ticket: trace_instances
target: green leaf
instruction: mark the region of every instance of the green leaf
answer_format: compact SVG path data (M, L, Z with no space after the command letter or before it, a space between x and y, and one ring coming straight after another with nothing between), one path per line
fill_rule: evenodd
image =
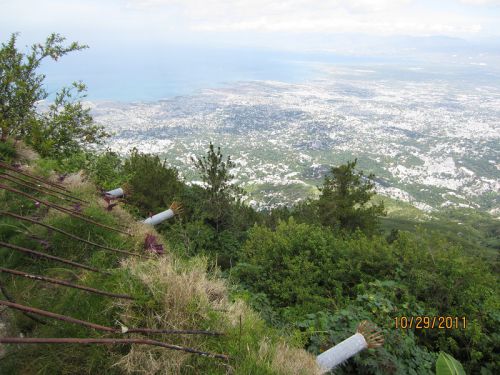
M440 352L439 356L436 363L436 375L464 375L466 374L461 364L450 355L444 352Z

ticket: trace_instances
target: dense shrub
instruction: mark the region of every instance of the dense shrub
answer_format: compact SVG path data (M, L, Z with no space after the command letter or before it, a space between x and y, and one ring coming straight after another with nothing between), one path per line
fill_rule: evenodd
M124 173L127 177L127 181L129 192L127 199L130 204L136 207L143 216L160 212L167 209L174 200L178 199L183 187L179 179L178 171L167 166L165 161L161 161L159 157L141 153L134 149L125 161L123 168Z
M495 353L496 333L499 329L497 281L490 266L479 259L468 256L460 247L439 236L421 231L414 234L400 233L390 245L383 236L368 237L360 232L349 235L334 235L330 230L314 225L300 224L291 219L278 224L275 230L260 226L252 228L242 250L241 261L233 270L233 274L251 293L249 301L264 312L266 317L278 324L298 327L310 335L309 348L315 351L333 344L354 330L354 323L366 318L376 323L385 331L388 341L384 350L375 357L366 355L355 360L345 369L346 373L429 373L435 354L441 350L447 351L462 362L469 371L487 373L498 367L498 358ZM398 316L423 316L466 316L469 323L468 329L440 330L416 330L414 334L394 331L394 319ZM328 331L319 336L316 331Z

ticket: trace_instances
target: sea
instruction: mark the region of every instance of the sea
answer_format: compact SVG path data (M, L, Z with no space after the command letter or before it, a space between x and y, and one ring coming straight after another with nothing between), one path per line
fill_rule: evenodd
M322 76L324 65L354 65L393 64L401 62L385 57L349 56L332 53L312 52L305 53L245 48L216 48L184 46L170 46L159 49L134 47L117 49L91 48L66 55L56 62L47 60L42 67L42 72L46 75L45 84L51 96L60 88L75 81L83 81L88 87L88 100L97 101L144 102L161 100L179 96L195 94L204 89L215 88L243 81L277 81L289 83L298 83L313 80Z

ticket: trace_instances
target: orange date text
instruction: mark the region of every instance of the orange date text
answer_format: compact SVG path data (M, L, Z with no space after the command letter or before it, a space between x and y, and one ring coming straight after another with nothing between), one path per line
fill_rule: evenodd
M460 317L456 316L399 316L394 318L394 327L397 329L467 329L467 320L465 316Z

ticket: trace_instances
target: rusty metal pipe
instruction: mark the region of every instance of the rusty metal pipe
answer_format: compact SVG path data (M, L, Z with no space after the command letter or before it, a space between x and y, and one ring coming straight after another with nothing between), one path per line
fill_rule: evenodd
M72 203L74 203L77 201L71 201L68 198L62 197L50 192L45 191L40 188L23 183L24 182L17 181L14 179L5 174L0 174L0 178L24 187L28 189L31 189L39 192L43 194L51 196L61 200L68 201Z
M39 184L37 184L37 187L54 193L59 194L69 199L89 204L90 202L63 192L55 189L50 188L52 187L43 186ZM30 181L23 179L5 171L2 174L19 181L31 185L36 184Z
M12 213L3 211L0 211L0 214L8 216L15 218L48 228L49 229L60 233L76 240L107 250L128 255L141 257L142 255L134 253L119 249L113 248L95 243L91 241L86 240L82 238L67 232L60 229L38 221Z
M119 233L125 234L131 237L131 234L115 228L100 223L90 219L82 215L76 213L68 209L52 203L45 201L26 193L10 187L0 184L0 188L14 193L20 195L24 196L32 200L39 202L44 205L53 208L57 210L68 214L72 216L101 227L104 228L115 231Z
M50 312L32 307L25 306L20 304L0 300L0 304L17 310L35 314L58 320L81 325L101 331L126 334L124 333L136 333L159 334L197 334L215 336L221 336L224 334L217 332L206 331L200 330L169 330L161 329L139 328L129 328L125 327L119 328L109 327L77 319L71 317Z
M128 295L112 293L88 287L71 283L64 280L50 278L43 276L30 274L15 270L0 267L0 273L4 272L9 274L18 276L34 280L42 281L50 283L64 286L85 291L96 294L98 294L115 298L126 299L134 300L134 297Z
M69 190L63 186L32 175L26 172L23 172L7 164L0 161L0 168L4 168L25 176L43 183L65 191Z
M111 275L109 272L104 271L88 266L75 262L62 258L43 253L33 250L18 246L10 244L0 241L0 247L8 248L16 251L21 252L39 257L41 257L55 261L73 266L79 268L85 269L93 272Z
M11 302L16 303L15 299L14 299L6 289L2 282L0 282L0 292L4 295L7 300ZM40 324L46 325L45 324L47 323L36 316L27 312L21 312L30 319Z
M102 339L86 338L46 338L4 337L0 339L0 343L5 344L101 344L108 345L123 344L127 345L132 344L137 344L157 346L173 350L183 351L189 353L211 358L219 359L227 361L231 358L227 355L202 351L187 347L164 343L159 341L147 339L124 339L106 338Z

